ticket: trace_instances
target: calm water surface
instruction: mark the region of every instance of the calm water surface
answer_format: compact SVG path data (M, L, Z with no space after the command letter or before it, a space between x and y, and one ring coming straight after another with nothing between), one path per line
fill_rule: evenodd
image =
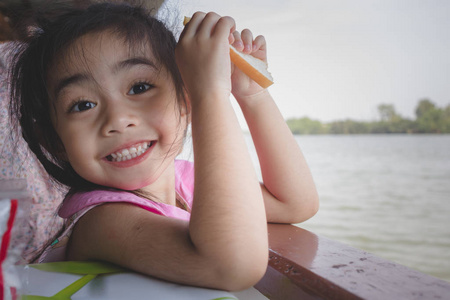
M442 279L450 281L450 135L345 135L319 136L296 136L312 171L320 196L321 206L317 215L310 220L297 225L319 234L345 243ZM256 164L256 154L252 148L252 155Z

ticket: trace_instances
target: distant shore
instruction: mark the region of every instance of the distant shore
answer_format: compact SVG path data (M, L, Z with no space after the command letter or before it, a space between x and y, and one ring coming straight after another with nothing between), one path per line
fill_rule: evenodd
M380 104L377 109L381 118L377 121L355 121L350 119L325 123L305 117L299 118L291 118L286 121L289 127L294 134L388 134L392 133L399 134L446 134L450 133L450 104L443 108L438 107L428 99L423 99L419 101L416 110L416 120L404 118L396 113L394 106L389 104Z

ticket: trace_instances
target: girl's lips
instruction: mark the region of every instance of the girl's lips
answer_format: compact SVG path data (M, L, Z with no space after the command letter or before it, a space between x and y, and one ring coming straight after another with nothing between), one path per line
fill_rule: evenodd
M111 161L118 162L130 160L130 159L135 158L145 153L154 143L154 141L149 141L151 142L143 142L135 144L131 146L112 153L105 158L109 161Z
M122 149L112 153L105 157L105 160L117 166L126 167L134 165L145 159L151 151L151 150L156 143L156 141L150 141L146 142L143 142L135 144L127 148Z

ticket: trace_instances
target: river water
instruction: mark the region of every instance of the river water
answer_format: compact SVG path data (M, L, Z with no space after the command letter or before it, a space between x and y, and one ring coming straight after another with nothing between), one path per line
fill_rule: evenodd
M450 135L297 135L296 139L302 149L313 175L320 198L320 210L312 219L297 225L315 233L372 253L381 257L445 280L450 281ZM251 137L247 133L246 137L253 161L258 166L256 153L251 143ZM192 150L188 150L188 157L192 158Z
M384 258L445 280L450 281L450 135L314 135L308 136L302 135L295 137L303 151L314 177L320 198L320 210L312 219L296 225L316 233L367 251ZM252 157L257 165L254 149L250 146ZM248 143L251 137L247 136Z

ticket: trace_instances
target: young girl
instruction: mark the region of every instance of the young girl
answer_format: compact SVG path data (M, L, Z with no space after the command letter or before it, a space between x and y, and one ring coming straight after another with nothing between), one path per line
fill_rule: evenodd
M254 38L248 29L238 33L233 19L212 13L196 13L183 31L178 45L170 31L159 21L149 16L143 9L125 4L95 4L84 10L73 10L52 21L44 22L34 30L34 35L18 53L12 74L12 113L19 116L24 138L50 175L71 189L58 212L67 222L63 233L44 252L38 261L73 260L106 260L146 274L181 283L230 290L240 290L254 285L266 271L268 250L266 222L293 223L304 221L314 215L318 208L318 198L310 172L298 147L268 91L259 87L230 63L229 45L266 61L266 43L262 35ZM250 129L260 162L264 183L259 183L230 100L231 92L239 103ZM191 122L195 164L174 159L181 150L187 126Z

